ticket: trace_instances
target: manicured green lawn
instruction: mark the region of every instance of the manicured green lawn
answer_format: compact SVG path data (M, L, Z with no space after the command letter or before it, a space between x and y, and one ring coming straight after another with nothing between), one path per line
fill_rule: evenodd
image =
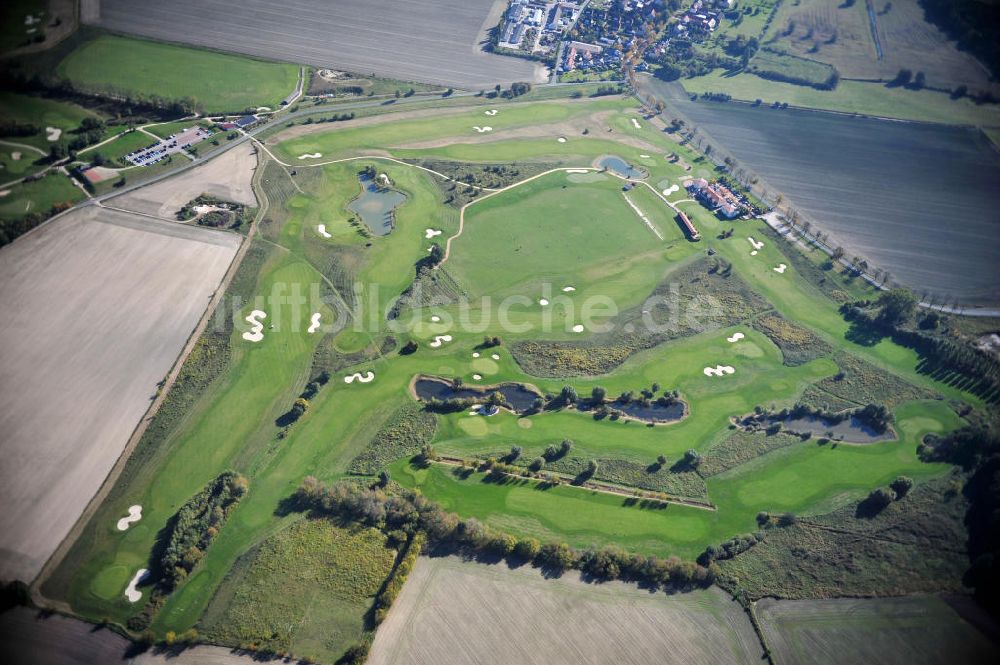
M621 302L627 294L648 293L663 275L665 243L657 238L636 215L623 198L621 180L602 175L600 181L574 183L567 174L558 171L504 193L485 199L467 210L464 234L452 243L453 256L447 267L473 296L490 296L496 298L523 294L535 308L546 283L556 295L564 285L573 285L583 296L592 290Z
M18 184L9 188L9 193L0 199L0 220L16 219L33 212L46 213L56 204L74 204L85 198L83 192L73 184L71 180L62 173L52 172L37 180Z
M38 34L43 34L49 19L46 9L47 3L40 0L7 0L0 9L0 53L4 53L25 44ZM29 16L33 19L41 19L28 25L26 21Z
M80 89L127 94L138 97L155 95L172 100L191 98L199 110L211 113L236 113L260 106L276 107L283 98L293 91L297 83L299 69L296 65L258 60L249 58L113 35L100 35L77 48L58 65L56 74L71 80Z
M11 92L0 92L0 120L22 124L34 124L42 130L37 134L30 136L15 136L0 137L5 140L28 144L48 152L50 146L53 142L48 140L45 127L53 127L63 130L58 142L66 143L74 136L68 133L77 128L85 117L99 118L99 115L76 104Z

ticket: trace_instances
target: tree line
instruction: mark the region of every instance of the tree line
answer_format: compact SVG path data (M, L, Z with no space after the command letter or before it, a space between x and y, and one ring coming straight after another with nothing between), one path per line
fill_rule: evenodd
M423 534L430 545L443 552L455 552L474 557L505 558L512 562L530 564L556 574L575 568L593 579L633 581L664 589L687 589L710 586L717 574L713 566L703 566L673 556L667 559L628 553L616 545L579 550L561 542L543 542L531 537L519 538L486 526L474 518L462 519L442 508L417 492L401 488L368 487L357 483L342 482L327 486L310 476L305 478L293 496L294 503L301 509L362 523L392 533L409 535Z

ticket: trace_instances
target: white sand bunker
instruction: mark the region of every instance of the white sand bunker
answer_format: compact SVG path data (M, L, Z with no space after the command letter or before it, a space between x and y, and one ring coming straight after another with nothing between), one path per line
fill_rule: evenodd
M746 336L741 332L736 332L731 336L726 338L729 343L734 343L742 339Z
M356 380L361 383L368 383L375 379L375 375L372 371L367 371L363 374L358 372L344 377L344 383L351 384Z
M584 174L588 173L588 169L567 169L566 173L577 174Z
M634 128L639 129L641 128L641 125L636 118L631 118L631 122L632 122Z
M442 230L436 230L428 227L425 231L425 239L429 239L442 234Z
M321 317L321 313L313 313L311 316L310 325L306 332L311 334L316 332L320 326Z
M56 141L60 138L62 133L62 129L49 126L46 129L46 137L48 141L52 142Z
M650 158L650 155L644 154L640 154L639 157L642 158Z
M266 106L261 106L256 108L257 113L258 112L268 112L272 110L270 107Z
M436 315L432 315L430 319L432 323L433 322L436 323L441 321L441 317Z
M298 157L299 160L309 159L313 159L322 157L322 154L318 152L314 153L306 153L299 156Z
M242 333L242 338L251 342L260 342L263 338L263 324L262 319L266 318L267 314L260 310L254 310L244 319L253 326L250 331Z
M784 273L787 269L787 265L783 263L782 263L777 266L778 267L773 268L774 271L780 274Z
M3 190L1 191L0 192L0 197L5 197L9 195L10 194L10 190Z
M492 354L491 357L494 360L500 360L500 358L499 354Z
M748 240L754 249L755 250L759 250L764 247L764 243L756 240L752 237L748 236Z
M494 116L498 113L498 109L490 109L490 110L483 112L488 116Z
M572 331L576 333L580 333L584 331L584 326L581 324L577 324L572 327Z
M547 299L543 298L538 301L541 306L546 306L550 303L549 302Z
M757 250L754 250L750 252L751 257L752 256L756 256L758 254Z
M127 517L122 518L117 521L117 529L120 531L126 531L132 523L137 522L142 518L142 509L141 505L131 505L128 510L129 513Z
M327 238L331 238L332 236L326 229L326 224L320 224L317 228L318 232L322 237Z
M473 129L480 133L488 132L492 131L493 128L489 126L482 126L484 127L477 126L473 126Z
M732 374L736 371L732 366L724 365L718 365L714 367L704 367L703 373L707 376L721 376L725 374Z
M478 352L473 352L472 355L473 358L479 358L481 354Z
M665 195L669 195L679 191L679 185L675 184L670 187L666 189L664 189L662 193Z
M567 139L564 137L558 137L557 140L559 143L563 143L567 142Z
M567 286L562 288L563 293L564 292L572 292L576 290L575 287L571 286Z
M15 151L11 153L11 157L12 161L18 161L22 158L22 153L18 151Z
M144 581L150 572L144 568L137 571L129 583L124 593L124 594L129 601L133 603L138 602L142 597L142 593L137 589L137 585Z
M429 343L429 347L436 348L441 347L443 343L452 341L452 335L440 335L435 337L433 341Z
M473 374L473 379L477 381L481 380L482 378L483 377L479 374Z

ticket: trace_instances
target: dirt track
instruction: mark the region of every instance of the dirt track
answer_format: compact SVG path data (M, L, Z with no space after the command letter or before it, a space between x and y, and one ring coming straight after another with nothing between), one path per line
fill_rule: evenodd
M161 222L91 206L71 212L0 250L0 279L5 286L0 296L0 309L6 313L0 324L0 356L6 360L0 370L0 452L6 462L0 468L0 500L6 508L0 516L0 579L32 580L71 528L109 472L191 332L237 251L239 236Z

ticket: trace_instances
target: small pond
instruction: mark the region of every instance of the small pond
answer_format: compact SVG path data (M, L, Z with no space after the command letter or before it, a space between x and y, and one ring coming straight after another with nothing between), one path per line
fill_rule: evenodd
M529 411L532 407L535 400L542 396L520 384L508 383L493 387L483 388L464 387L456 388L449 382L441 379L427 378L422 377L417 379L414 385L415 393L420 400L427 400L433 398L440 400L457 399L468 399L485 400L492 393L499 392L516 413L523 413Z
M647 177L647 172L640 168L632 166L622 158L614 155L606 155L598 161L599 168L605 168L613 172L622 177L632 179L643 179Z
M346 208L358 215L375 236L385 236L391 232L393 225L393 210L407 199L403 193L390 188L380 188L374 178L362 173L359 177L362 190L361 194L350 202Z
M890 430L880 434L872 428L855 417L850 418L834 423L818 417L811 416L796 418L768 418L765 422L765 426L781 423L784 430L792 433L803 434L809 433L816 437L825 437L835 441L841 441L859 443L872 443L882 441L895 440L895 434Z
M605 404L608 408L627 417L646 422L657 423L675 422L683 419L686 414L686 406L684 402L679 400L667 405L661 404L654 401L645 406L638 400L626 402L617 400ZM595 407L582 402L577 405L577 409L583 412L592 412Z

